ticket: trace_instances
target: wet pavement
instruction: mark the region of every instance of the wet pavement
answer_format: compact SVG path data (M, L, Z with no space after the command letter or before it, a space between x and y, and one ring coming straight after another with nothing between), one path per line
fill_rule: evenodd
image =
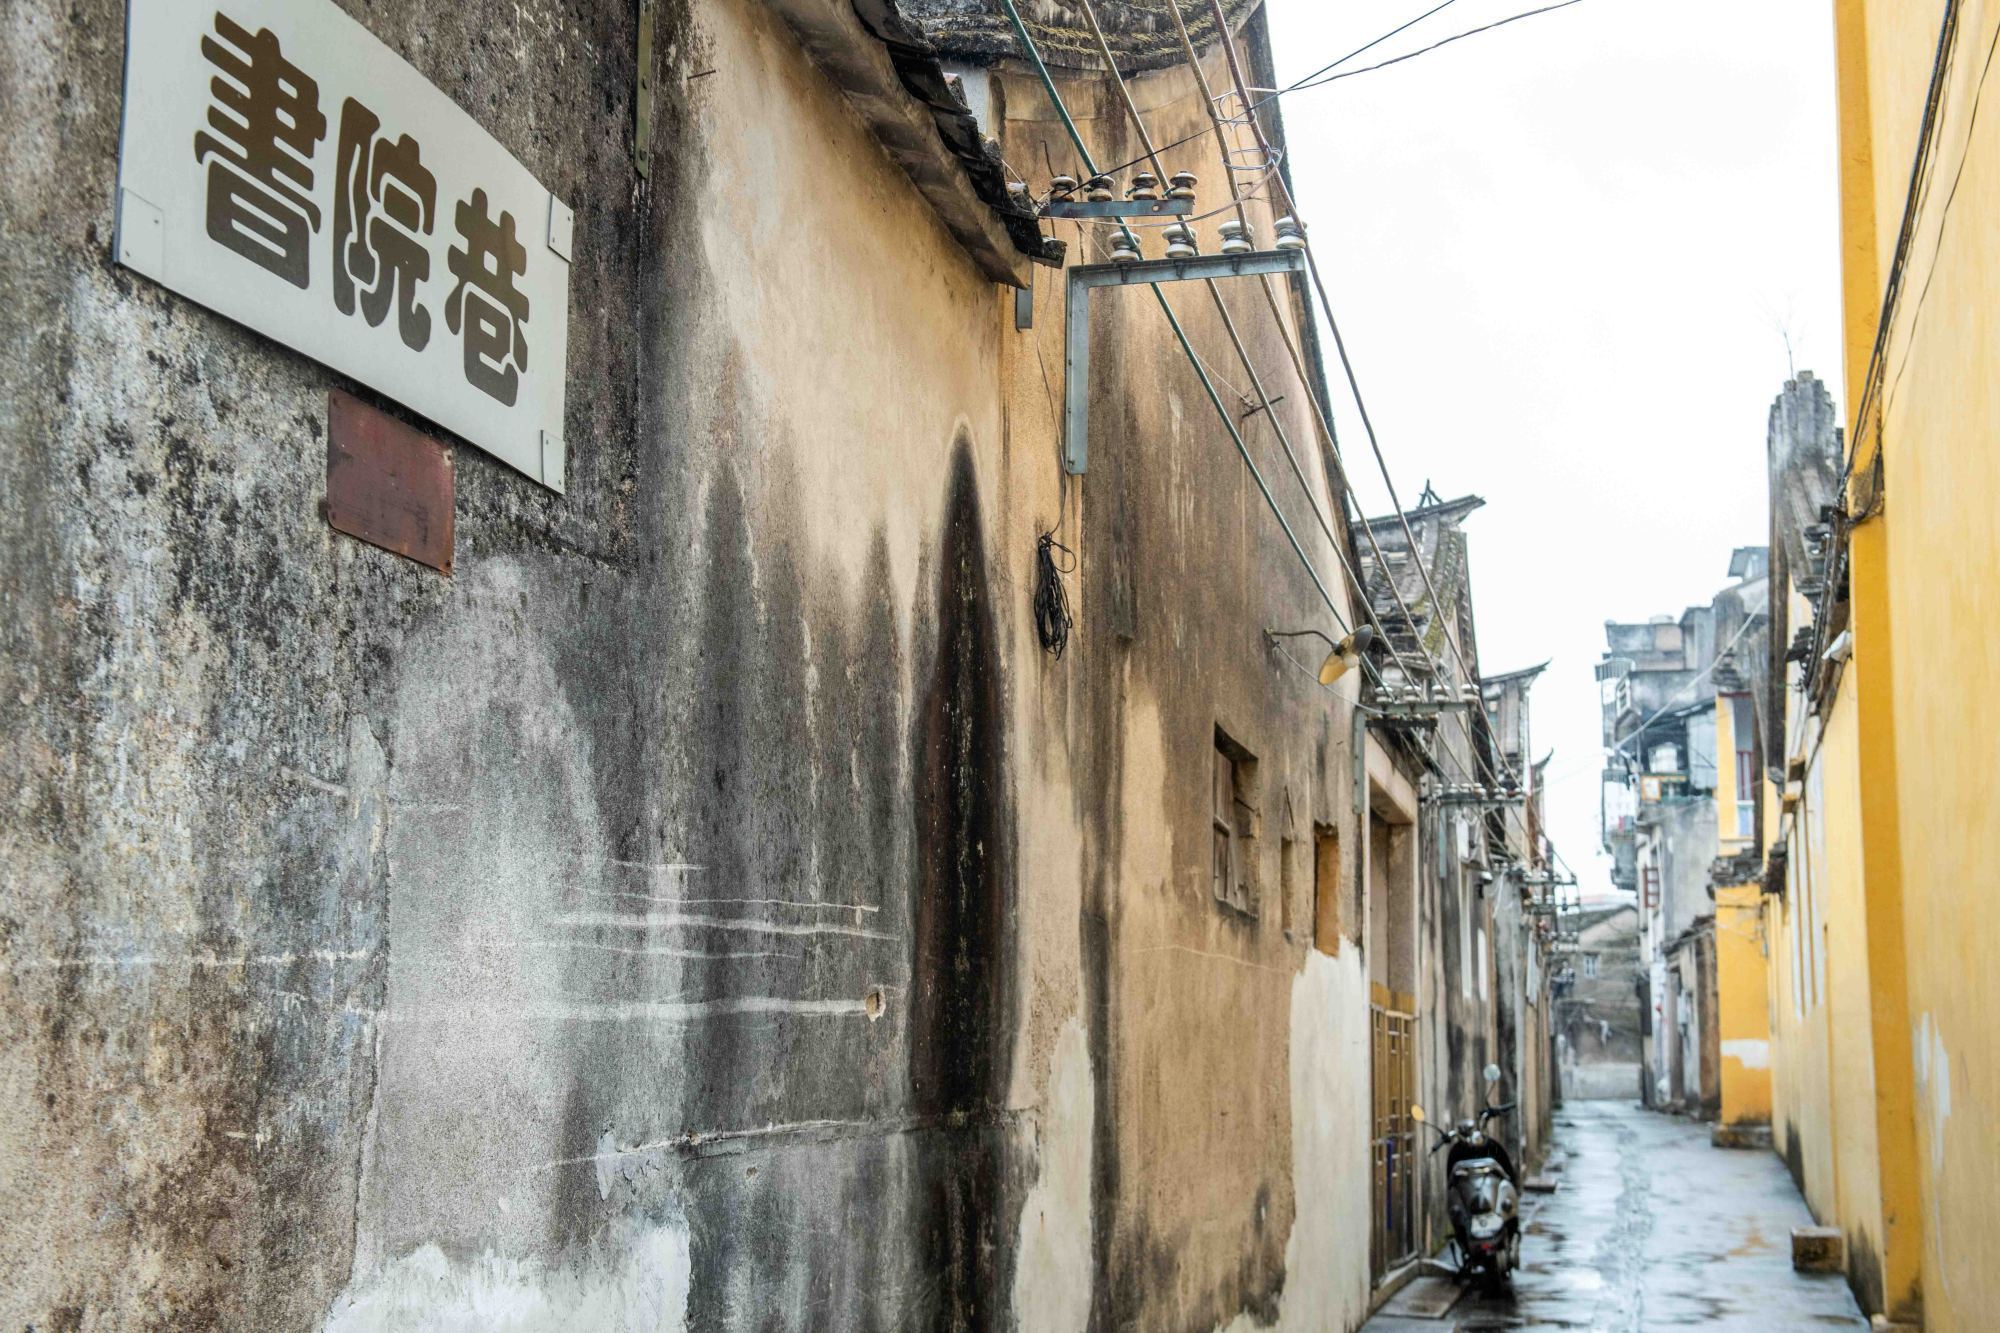
M1450 1279L1418 1278L1363 1327L1366 1333L1473 1333L1478 1330L1546 1329L1639 1330L1682 1328L1788 1333L1794 1330L1863 1329L1869 1327L1840 1276L1795 1274L1790 1265L1790 1230L1812 1221L1780 1159L1768 1150L1725 1150L1710 1146L1708 1126L1643 1110L1630 1102L1577 1102L1560 1109L1549 1177L1561 1183L1553 1194L1525 1195L1522 1264L1509 1293L1488 1296L1469 1289L1442 1317L1420 1317L1413 1310L1443 1293Z

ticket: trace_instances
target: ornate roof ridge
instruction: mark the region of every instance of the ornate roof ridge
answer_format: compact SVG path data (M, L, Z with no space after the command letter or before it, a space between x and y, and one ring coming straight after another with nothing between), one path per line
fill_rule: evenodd
M1024 54L1011 24L994 0L899 0L904 15L921 28L941 56L982 64ZM1093 0L1108 43L1123 73L1131 74L1165 67L1183 61L1183 49L1167 5L1178 0ZM1103 63L1078 0L1020 0L1023 20L1048 64L1069 69L1100 69ZM1215 18L1208 4L1182 2L1181 15L1198 50L1210 47L1217 37ZM1232 28L1239 29L1263 0L1222 0Z

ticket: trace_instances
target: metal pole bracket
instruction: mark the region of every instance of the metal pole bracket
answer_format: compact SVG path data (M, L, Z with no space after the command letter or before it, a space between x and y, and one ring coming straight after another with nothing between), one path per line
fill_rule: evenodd
M1052 219L1109 218L1183 216L1192 213L1194 205L1193 199L1162 198L1155 200L1054 200L1043 206L1041 216Z
M1278 249L1197 257L1071 266L1066 270L1065 345L1064 466L1067 473L1078 476L1086 471L1089 394L1089 293L1095 288L1210 280L1305 271L1303 250Z

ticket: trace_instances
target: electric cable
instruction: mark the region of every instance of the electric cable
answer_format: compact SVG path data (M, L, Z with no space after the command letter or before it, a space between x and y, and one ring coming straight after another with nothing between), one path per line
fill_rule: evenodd
M1040 339L1038 335L1033 341L1050 411L1051 424L1058 442L1058 517L1055 526L1039 535L1035 560L1035 587L1031 603L1038 641L1043 650L1058 660L1062 658L1074 621L1063 576L1075 570L1075 554L1055 539L1065 524L1069 478L1060 468L1060 442L1061 420ZM1053 551L1061 551L1067 559L1067 564L1057 565ZM1040 275L1038 269L1030 279L1038 288Z
M1395 489L1338 327L1310 240L1302 231L1309 273L1333 339L1368 440L1396 511L1396 517L1409 544L1409 553L1423 580L1430 602L1446 641L1468 682L1478 683L1478 673L1471 668L1444 618L1445 610ZM1208 0L1223 36L1221 41L1239 102L1245 107L1246 121L1260 147L1269 153L1269 143L1257 114L1260 103L1252 103L1219 0ZM1414 633L1417 622L1414 613L1402 596L1387 561L1373 535L1373 525L1363 517L1361 527L1375 549L1385 580ZM1484 768L1487 780L1504 787L1494 766L1485 759L1470 716L1460 716L1475 765ZM1296 219L1299 214L1287 183L1280 174L1278 186ZM1524 818L1509 807L1525 838L1533 845L1536 836L1528 827ZM1432 662L1433 677L1442 685L1442 676ZM1469 779L1474 775L1469 770L1464 775ZM1566 861L1563 866L1574 876ZM1331 436L1330 423L1324 423Z
M1580 2L1580 0L1563 0L1563 3L1517 14L1510 17L1458 35L1435 44L1429 50L1469 36L1488 31L1525 18L1531 17ZM1435 8L1396 29L1363 45L1308 77L1323 82L1333 81L1322 77L1330 70L1336 68L1383 41L1435 12ZM1245 94L1240 100L1247 114L1290 93L1301 90L1301 86L1305 81L1274 90L1252 103ZM1168 151L1202 137L1206 131L1198 131L1193 134L1160 146L1159 151ZM1121 163L1099 174L1113 175L1144 160L1147 155L1143 154L1138 157ZM1370 70L1384 68L1409 57L1401 57L1396 60L1386 61L1379 65L1367 67ZM1225 34L1230 30L1225 22L1220 31ZM1365 70L1353 73L1369 72Z
M1289 438L1260 383L1258 392L1266 397L1263 406L1270 416L1280 444L1316 518L1353 586L1362 612L1374 626L1385 647L1408 679L1414 679L1415 673L1395 644L1374 606L1366 585L1348 559L1342 543L1336 538L1305 477ZM1259 282L1278 333L1290 356L1324 439L1322 463L1329 466L1329 472L1340 472L1343 494L1351 496L1351 489L1340 463L1331 428L1314 383L1304 370L1303 358L1278 308L1271 275L1263 275ZM1232 149L1215 106L1215 100L1179 8L1179 0L1169 0L1169 5L1183 49L1206 108L1220 156L1227 166ZM1246 230L1251 225L1244 198L1233 179L1225 175L1233 206ZM1278 157L1259 133L1256 146L1276 174ZM1234 340L1241 349L1241 339L1235 337L1235 327L1217 293L1216 300ZM1266 178L1273 179L1289 205L1291 194L1281 175ZM1139 130L1143 138L1145 131L1142 124ZM1227 32L1226 23L1220 31Z
M1558 2L1520 13L1447 37L1422 48L1358 69L1334 73L1324 73L1290 85L1285 91L1295 92L1323 86L1331 82L1386 68L1418 57L1459 41L1529 18L1566 8L1583 0L1558 0Z
M1314 567L1249 453L1241 435L1194 350L1164 291L1155 283L1150 285L1168 323L1271 511L1281 526L1294 552L1343 635L1349 632L1347 623ZM1093 159L1019 11L1016 0L1000 1L1075 149L1091 175L1098 175Z
M1046 532L1039 536L1035 561L1035 587L1032 601L1037 638L1043 650L1058 660L1063 656L1073 623L1073 618L1061 575L1073 571L1075 564L1073 551L1054 540L1053 532ZM1052 554L1059 551L1069 560L1067 566L1059 567Z
M1218 25L1218 30L1223 36L1221 41L1238 99L1246 110L1245 120L1267 160L1272 154L1271 144L1264 133L1257 112L1258 103L1251 103L1246 83L1229 31L1226 17L1217 0L1209 0ZM1267 281L1266 295L1273 318L1293 357L1295 367L1314 407L1327 444L1327 456L1339 470L1345 492L1351 500L1352 487L1340 462L1331 424L1304 369L1302 358L1289 336ZM1354 378L1353 372L1333 321L1330 304L1313 258L1309 236L1305 238L1305 249L1324 312L1334 333L1356 402L1357 408L1361 411L1378 464L1383 468L1384 480L1388 482L1386 467ZM1560 865L1572 879L1576 878L1575 872L1561 856L1545 833L1530 828L1524 815L1509 805L1504 808L1520 828L1524 839L1524 848L1531 857L1540 855L1543 845L1547 846L1549 859ZM1363 516L1359 525L1374 551L1388 588L1413 632L1417 623L1415 613L1404 598L1396 582L1388 561L1374 535L1372 525ZM1435 587L1423 565L1421 554L1399 501L1395 499L1393 483L1389 483L1391 496L1397 507L1397 516L1410 543L1410 554L1421 572L1434 609L1441 616L1443 612ZM1494 766L1486 760L1477 733L1469 716L1461 716L1473 760L1485 770L1486 778L1497 788L1505 787ZM1206 93L1206 80L1178 12L1178 0L1169 0L1183 39L1184 55L1193 67L1198 83ZM1450 632L1449 624L1439 621L1448 642L1469 682L1477 684L1479 678L1466 662ZM1298 217L1296 202L1291 195L1289 184L1280 172L1276 185L1294 219ZM1209 97L1207 101L1211 114L1211 123L1220 143L1222 137L1219 118L1214 111L1215 98ZM1440 753L1453 761L1469 782L1475 774L1459 762L1449 749L1441 749ZM1434 680L1441 687L1446 687L1437 663L1425 655ZM1372 616L1374 612L1372 600L1364 587L1359 589L1362 602ZM1383 628L1384 639L1393 648L1393 642ZM1406 678L1414 678L1404 665ZM1375 623L1382 625L1378 615Z
M1355 505L1362 533L1369 543L1390 592L1413 632L1417 623L1415 613L1404 598L1393 577L1388 560L1364 515L1360 515L1358 503L1352 500L1354 489L1339 454L1337 442L1327 408L1321 404L1313 384L1304 367L1302 355L1291 337L1277 306L1275 297L1267 281L1265 289L1270 312L1293 358L1295 370L1312 403L1327 445L1325 460L1338 472L1344 495ZM1274 151L1253 106L1249 104L1247 86L1231 40L1224 39L1222 45L1237 96L1249 109L1246 121L1259 149L1268 156ZM1281 174L1276 183L1288 213L1302 223L1296 201L1287 182ZM1191 40L1185 40L1185 27L1183 22L1181 29L1184 35L1184 55L1193 62L1199 82L1205 89L1206 81L1199 71L1198 59L1194 55ZM1210 0L1210 6L1222 33L1227 33L1226 18L1217 0ZM1302 247L1310 264L1313 258L1310 236L1304 233L1302 224L1301 235ZM1426 662L1435 681L1442 687L1444 682L1436 664L1427 658ZM1209 101L1212 124L1220 137L1220 129L1212 97ZM1373 610L1372 601L1365 587L1359 587L1359 592L1363 602ZM1394 644L1378 617L1377 623L1387 643ZM1178 0L1170 0L1178 20ZM1406 676L1414 680L1414 675L1404 666ZM1355 524L1350 518L1350 531Z
M1335 620L1345 632L1346 624L1299 543L1296 535L1285 518L1255 462L1250 456L1240 433L1223 408L1219 397L1172 309L1171 304L1157 284L1152 284L1155 295L1186 355L1195 368L1210 398L1246 465L1251 472L1267 504L1278 520L1293 548ZM1053 104L1090 175L1103 174L1098 169L1050 75L1038 49L1021 18L1014 0L1002 0L1018 37L1022 42L1044 86L1045 91ZM1120 93L1139 128L1142 140L1148 149L1144 157L1153 159L1156 170L1162 170L1158 156L1159 150L1152 145L1114 62L1110 58L1089 2L1085 0L1085 9L1090 18L1108 67L1118 85ZM1386 465L1381 456L1379 443L1375 441L1372 425L1367 419L1365 405L1361 402L1358 387L1354 382L1353 372L1335 328L1336 345L1340 347L1344 367L1347 372L1351 389L1354 393L1380 467L1388 481ZM1411 543L1412 554L1424 579L1434 607L1441 607L1441 602L1418 553L1413 534L1394 494L1393 482L1390 482L1391 499L1397 506L1397 517ZM1501 785L1497 774L1482 752L1476 732L1469 717L1464 720L1473 760L1487 770L1488 775L1496 785ZM1546 836L1529 829L1525 820L1510 808L1508 812L1514 815L1528 841L1527 849L1531 855L1538 854L1543 843L1547 843L1551 857L1561 861L1552 844L1547 842ZM1242 92L1243 81L1235 63L1233 45L1225 39L1224 46L1229 55L1240 97L1251 111L1251 123L1255 128L1254 106ZM1448 626L1441 623L1446 639L1470 681L1477 683L1477 675L1466 665L1463 653L1459 648ZM1318 289L1322 306L1329 318L1329 326L1332 327L1330 303L1326 296L1323 283L1317 273L1316 265L1312 265L1308 247L1309 270L1313 272L1315 285ZM1281 174L1278 178L1279 186L1289 196ZM1265 145L1260 126L1256 131L1261 145ZM1246 356L1246 368L1255 376L1254 367L1249 364ZM1566 862L1561 863L1574 878L1574 871L1569 869ZM1336 554L1340 552L1339 544L1335 542ZM1225 22L1222 31L1227 34L1227 26ZM1364 588L1363 601L1368 602ZM1200 138L1199 133L1189 138ZM1269 160L1268 146L1265 159ZM1222 313L1228 319L1225 307ZM1457 758L1446 751L1448 757ZM1566 0L1567 4L1578 0ZM1393 577L1389 580L1393 588Z
M1312 493L1280 417L1272 408L1273 401L1263 383L1216 281L1210 279L1203 282L1255 393L1255 397L1239 394L1248 403L1268 416L1292 471L1306 498L1311 512L1341 566L1358 591L1364 611L1372 612L1361 581ZM1081 0L1082 10L1114 85L1155 170L1164 180L1167 176L1165 165L1153 147L1152 137L1110 50L1091 0ZM1249 222L1232 178L1225 176L1234 207L1247 228ZM1178 21L1177 4L1170 0Z
M1303 78L1299 84L1319 78L1369 50L1449 7L1457 0L1441 0L1441 2L1333 62L1314 71Z
M1951 186L1941 207L1936 238L1932 251L1932 261L1910 319L1910 331L1896 375L1884 394L1881 410L1885 417L1897 392L1915 346L1917 328L1935 276L1942 251L1945 229L1964 174L1988 76L1993 66L1996 51L2000 51L2000 27L1996 27L1975 87L1963 144ZM1878 495L1871 504L1871 512L1879 503Z
M1862 394L1855 410L1848 453L1841 478L1843 490L1852 477L1854 464L1859 455L1870 408L1882 374L1888 336L1901 295L1902 282L1914 236L1916 218L1926 187L1950 60L1955 47L1961 0L1947 0L1936 51L1894 255L1885 287L1876 333L1862 383Z

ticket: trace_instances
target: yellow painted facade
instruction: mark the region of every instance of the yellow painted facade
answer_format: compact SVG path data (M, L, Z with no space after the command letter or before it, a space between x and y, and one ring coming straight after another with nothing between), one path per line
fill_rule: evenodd
M1735 723L1735 710L1728 695L1718 695L1715 709L1717 773L1715 794L1718 838L1721 854L1728 855L1748 845L1755 837L1755 818L1743 818L1740 802L1754 800L1755 792L1744 794L1737 790L1738 775L1734 760L1738 745Z
M1839 678L1815 715L1795 690L1786 740L1791 781L1766 795L1767 825L1786 839L1785 894L1763 900L1774 1134L1820 1219L1848 1233L1851 1278L1867 1307L1938 1330L1987 1328L2000 1297L2000 1244L1990 1223L2000 1179L1991 1144L2000 1120L2000 1072L1989 1058L2000 1023L2000 932L1992 907L2000 808L1992 793L2000 745L2000 645L1989 630L2000 618L2000 448L2000 317L2000 114L1975 115L2000 33L2000 0L1956 4L1834 0L1839 68L1849 516L1835 540L1834 566L1846 578L1845 635L1818 642L1820 680Z
M1803 777L1788 789L1786 889L1782 897L1766 900L1765 931L1770 944L1774 1146L1787 1158L1817 1219L1844 1232L1856 1291L1873 1310L1886 1308L1889 1267L1884 1260L1889 1218L1885 1215L1879 1132L1874 1023L1870 1002L1868 938L1865 926L1862 794L1857 693L1845 678L1823 720L1794 709L1793 754L1805 760Z
M1721 1122L1731 1126L1768 1124L1772 1103L1770 1034L1760 884L1751 884L1718 888L1716 901L1717 1013L1720 1054Z
M1719 1044L1720 1120L1726 1126L1768 1125L1772 1109L1771 1059L1766 948L1759 883L1717 887L1715 930L1718 1040ZM1749 749L1751 739L1737 737L1735 697L1721 693L1715 700L1717 773L1716 806L1720 852L1728 856L1750 845L1756 837L1756 818L1750 806L1759 798L1761 785L1753 780L1748 791L1739 790L1739 767L1733 760L1740 744Z

